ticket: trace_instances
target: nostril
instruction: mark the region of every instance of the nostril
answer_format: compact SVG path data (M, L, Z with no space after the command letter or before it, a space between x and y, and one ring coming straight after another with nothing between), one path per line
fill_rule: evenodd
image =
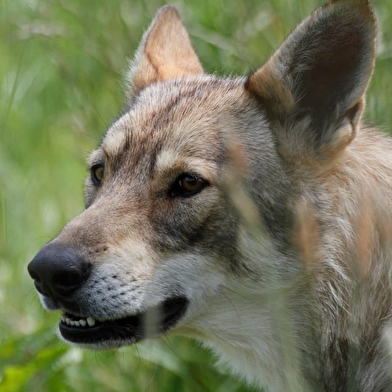
M40 277L35 271L31 269L30 265L29 263L28 270L29 274L31 278L36 282L34 283L40 283Z
M44 295L48 295L48 294L47 292L46 294L42 288L40 275L34 271L31 267L31 262L28 267L28 271L30 276L34 281L34 285L37 291L42 294Z
M46 296L50 296L50 293L49 292L45 292L42 288L42 285L36 280L34 280L34 285L36 289L39 293L44 295Z

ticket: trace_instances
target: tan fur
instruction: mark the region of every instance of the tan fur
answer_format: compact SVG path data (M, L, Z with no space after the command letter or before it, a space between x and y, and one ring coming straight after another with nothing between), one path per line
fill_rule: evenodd
M392 391L390 334L392 286L391 252L392 216L392 140L360 122L365 92L374 66L376 29L374 15L368 0L331 0L302 22L263 67L247 78L221 78L205 75L175 8L168 6L161 9L144 37L129 72L128 106L122 117L113 124L89 160L91 174L86 180L86 210L64 227L61 233L40 251L28 267L46 309L64 309L69 320L60 322L60 333L65 341L91 348L113 348L168 331L194 337L213 349L235 374L268 391ZM93 330L69 323L89 316L104 323ZM104 170L101 182L93 178L96 168Z
M198 75L203 73L202 67L190 43L188 35L179 17L177 10L174 7L168 6L162 8L157 15L155 20L150 29L146 32L141 45L137 53L129 74L129 79L132 90L132 95L136 95L145 87L155 82L171 79L176 77ZM165 43L169 41L172 43L170 46Z

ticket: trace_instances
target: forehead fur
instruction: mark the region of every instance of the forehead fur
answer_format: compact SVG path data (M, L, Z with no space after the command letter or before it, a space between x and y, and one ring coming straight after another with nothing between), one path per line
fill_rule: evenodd
M141 150L151 154L153 149L155 154L165 150L160 156L159 165L166 164L169 156L178 158L181 153L195 158L205 156L206 152L213 150L221 145L224 129L233 129L235 118L235 112L239 106L234 104L244 99L243 79L224 79L208 76L197 77L177 79L155 84L143 90L133 102L126 113L109 129L102 142L101 147L107 156L112 157L119 156L125 151L140 154ZM219 159L219 156L211 156L211 159ZM150 156L150 160L157 157ZM225 127L225 123L230 126Z

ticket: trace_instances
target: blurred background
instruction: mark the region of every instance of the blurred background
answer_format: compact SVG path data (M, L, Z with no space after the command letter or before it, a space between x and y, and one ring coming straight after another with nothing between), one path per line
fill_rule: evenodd
M44 312L26 270L26 265L42 245L56 235L64 224L83 209L83 182L86 172L85 157L94 147L112 119L124 105L123 76L141 37L159 7L166 3L159 0L113 0L109 1L77 0L0 0L0 388L2 392L25 391L225 391L249 391L253 390L226 374L225 369L214 366L216 358L193 341L177 337L168 337L109 352L89 352L65 346L56 336L57 315ZM174 0L190 33L191 40L207 72L236 75L258 69L291 30L322 1L312 0L186 0ZM367 97L365 121L392 130L392 2L388 0L373 0L379 23L377 64Z

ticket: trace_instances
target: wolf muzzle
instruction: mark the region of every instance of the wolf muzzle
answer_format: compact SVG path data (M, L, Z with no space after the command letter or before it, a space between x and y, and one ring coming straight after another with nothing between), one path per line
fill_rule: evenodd
M93 265L83 253L83 251L69 244L52 242L43 247L28 265L28 271L32 279L44 305L49 310L61 310L59 329L61 335L65 340L78 344L89 345L93 348L112 348L134 343L146 337L156 337L170 329L185 315L189 301L184 295L165 296L155 305L151 305L138 311L134 311L124 317L124 311L117 318L110 314L106 317L96 317L96 310L90 308L85 296L92 297L96 291L91 292L91 282L93 271ZM113 290L108 290L106 296L101 297L101 302L105 301L106 307L112 299L112 308L122 306L113 299Z

